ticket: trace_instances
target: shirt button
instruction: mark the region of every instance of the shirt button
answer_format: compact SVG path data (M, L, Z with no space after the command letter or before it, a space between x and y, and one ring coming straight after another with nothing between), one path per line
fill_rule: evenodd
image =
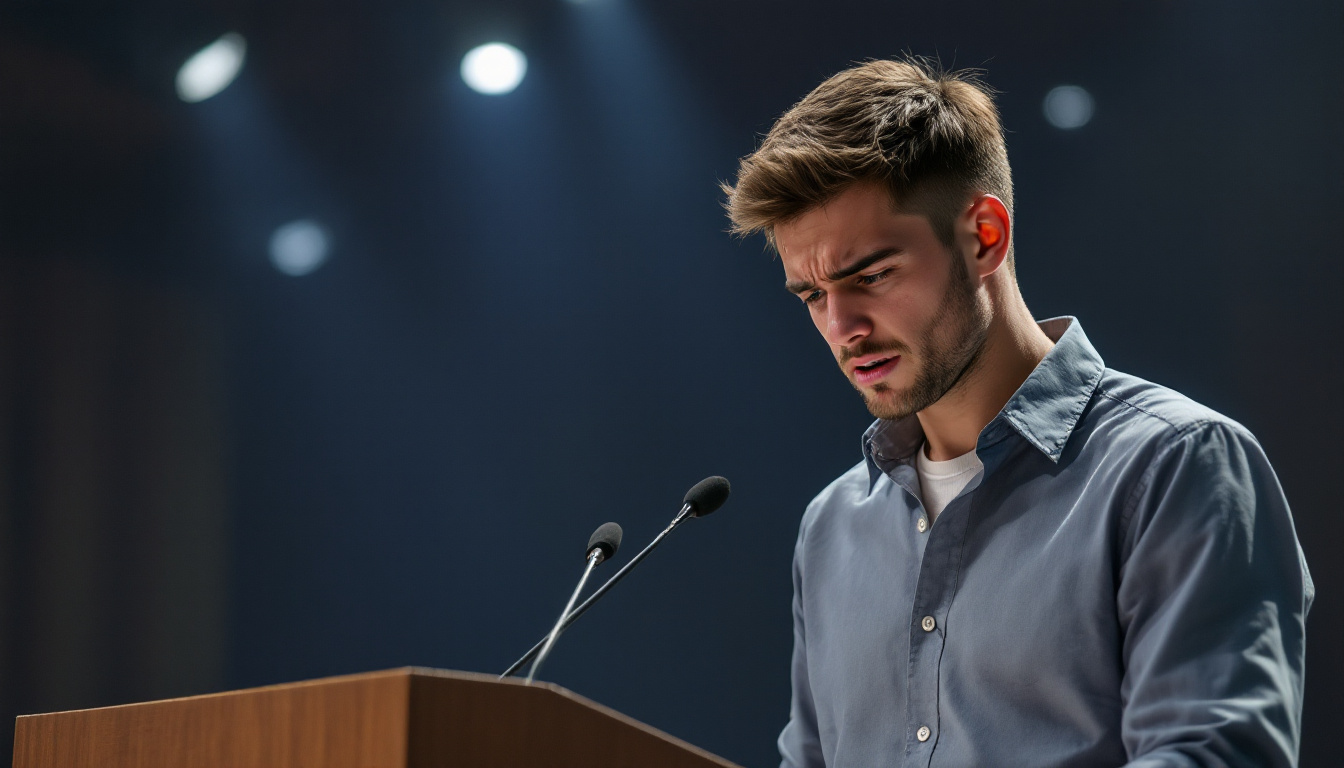
M921 742L927 741L931 735L931 730L926 726L921 726L918 730L916 734L917 739Z
M921 622L921 626L924 631L929 632L935 628L936 624L935 619L931 616L924 616Z
M921 516L917 521L916 527L919 533L925 532L928 528L928 523L925 517Z

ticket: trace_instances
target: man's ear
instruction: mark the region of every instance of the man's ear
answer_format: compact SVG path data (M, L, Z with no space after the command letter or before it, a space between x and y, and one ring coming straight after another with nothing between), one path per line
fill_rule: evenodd
M1011 218L1003 201L996 196L985 194L975 199L959 223L959 239L968 245L973 261L970 266L974 274L983 279L998 271L1006 261L1011 240Z

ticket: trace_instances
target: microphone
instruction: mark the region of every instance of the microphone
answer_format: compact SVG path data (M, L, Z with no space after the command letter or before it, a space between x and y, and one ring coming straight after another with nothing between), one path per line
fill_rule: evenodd
M701 481L691 488L684 497L682 507L669 525L642 550L587 599L571 612L564 613L557 627L561 632L568 628L599 599L624 577L640 562L673 530L689 517L704 517L714 512L725 503L731 491L730 483L722 476L712 476ZM539 642L505 671L499 678L509 677L546 649L549 637Z
M549 654L556 640L563 629L564 620L571 610L592 571L597 565L611 557L619 548L623 535L621 527L612 521L599 526L590 537L586 553L586 565L582 576L555 625L546 638L530 670L526 681L530 684L541 665Z
M725 503L731 492L731 487L728 480L720 476L711 476L701 481L691 488L684 497L683 506L683 511L689 510L694 517L704 517L715 511Z
M616 553L620 546L623 536L623 532L620 526L612 521L599 526L590 537L587 549L587 556L592 558L595 549L602 551L599 563L609 559Z

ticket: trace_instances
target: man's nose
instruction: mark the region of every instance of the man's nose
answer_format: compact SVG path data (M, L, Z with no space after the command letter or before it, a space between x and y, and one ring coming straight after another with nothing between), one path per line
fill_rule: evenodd
M855 302L833 295L828 297L824 321L826 325L821 330L829 344L846 347L850 346L868 336L872 331L872 324L866 313Z

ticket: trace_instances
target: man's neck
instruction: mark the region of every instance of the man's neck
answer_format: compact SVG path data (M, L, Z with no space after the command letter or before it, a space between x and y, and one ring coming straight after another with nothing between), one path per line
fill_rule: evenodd
M974 450L981 430L995 417L1053 346L1053 342L1038 327L1018 295L1015 301L1010 301L1011 311L996 315L992 322L977 364L940 400L917 414L927 441L925 449L932 460L943 461L958 457Z

